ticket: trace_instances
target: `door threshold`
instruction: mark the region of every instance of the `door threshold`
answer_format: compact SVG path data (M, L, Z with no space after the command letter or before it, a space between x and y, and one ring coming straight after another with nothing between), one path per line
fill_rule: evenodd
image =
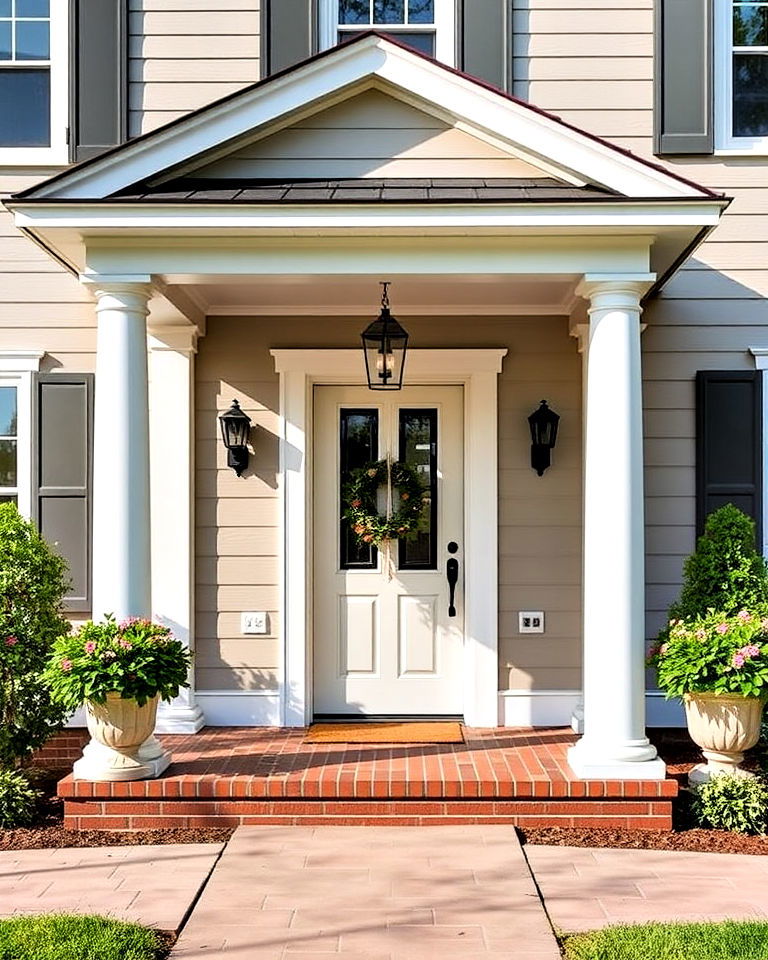
M448 714L411 714L407 715L399 714L314 714L312 722L317 723L377 723L396 722L400 723L415 722L445 722L449 721L463 723L464 719L462 715Z

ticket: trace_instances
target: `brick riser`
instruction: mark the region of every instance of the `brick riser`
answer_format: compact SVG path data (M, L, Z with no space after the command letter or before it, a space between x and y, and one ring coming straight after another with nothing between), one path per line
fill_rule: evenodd
M156 800L96 799L88 800L68 799L65 803L65 827L69 829L140 830L166 828L200 828L248 825L391 825L414 826L493 823L532 827L557 826L619 828L664 831L672 827L672 799L602 800L551 800L529 799L499 800L384 800L380 801L324 799L313 800L185 799Z

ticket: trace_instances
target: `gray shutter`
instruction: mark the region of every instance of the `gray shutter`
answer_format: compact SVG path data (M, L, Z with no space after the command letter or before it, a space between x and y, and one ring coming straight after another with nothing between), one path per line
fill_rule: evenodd
M52 374L38 376L36 389L34 478L35 490L33 509L40 532L68 562L72 586L65 605L69 611L89 611L91 603L91 508L93 374Z
M71 106L70 117L70 151L72 160L79 161L89 158L127 140L127 87L128 23L127 0L71 0L71 36L70 49L75 53L71 58L70 81Z
M713 54L713 0L654 0L655 38L654 116L655 150L656 154L710 154L714 151Z
M762 543L762 371L700 371L697 375L697 536L702 534L706 518L711 512L730 502L752 517L756 523L758 543Z
M505 90L511 89L510 61L508 52L511 48L511 19L512 13L510 0L463 0L461 5L460 30L460 66L464 72Z
M267 0L265 9L266 15L265 46L267 74L274 74L308 58L316 51L316 17L314 0Z

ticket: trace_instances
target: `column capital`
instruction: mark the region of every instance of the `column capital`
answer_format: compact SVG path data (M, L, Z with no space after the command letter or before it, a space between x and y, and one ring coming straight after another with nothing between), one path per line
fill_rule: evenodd
M80 281L83 285L91 289L97 300L96 311L117 309L141 312L146 316L149 311L148 302L152 294L152 278L148 275L113 275L81 274Z
M588 311L591 315L596 310L624 309L641 310L640 302L644 294L648 292L656 281L656 273L646 274L585 274L576 289L576 294L588 300L590 304Z

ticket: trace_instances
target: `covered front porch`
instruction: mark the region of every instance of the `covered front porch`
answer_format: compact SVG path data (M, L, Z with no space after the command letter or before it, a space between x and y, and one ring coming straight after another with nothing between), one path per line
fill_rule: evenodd
M642 307L718 222L725 200L376 36L367 36L77 167L11 200L17 224L72 270L93 293L98 319L94 444L93 614L159 617L197 652L193 685L160 714L160 732L232 739L221 726L307 727L318 710L320 572L345 572L336 550L339 411L371 408L358 334L377 311L378 281L390 280L394 312L413 333L404 376L412 407L445 413L449 406L434 393L449 389L457 402L441 437L453 442L452 469L436 454L441 502L455 505L438 519L440 552L426 565L441 585L407 587L402 567L369 591L368 611L389 591L409 615L388 617L392 642L378 644L401 691L409 672L439 674L444 648L410 671L395 662L403 626L432 638L441 634L423 611L448 609L440 592L447 545L457 542L461 567L458 615L443 631L453 642L450 710L472 728L573 723L584 736L559 742L552 783L608 783L623 803L629 780L663 789L665 770L645 732L644 510L641 351ZM537 478L530 468L525 418L544 396L566 414L569 472ZM252 472L241 479L228 472L215 417L237 397L244 400L255 422ZM525 662L517 615L528 608L550 614L557 645L528 643ZM504 783L499 799L518 802L506 743L495 780L477 769L472 784ZM559 511L569 539L565 564L559 530L542 551L537 534L548 511ZM302 734L264 732L245 739L248 749L267 756L271 736L282 736L281 756ZM352 392L328 395L329 429L318 432L318 395L328 387ZM379 678L374 654L357 648L354 672ZM254 639L239 624L245 612L258 611L267 637ZM120 787L129 796L163 796L163 784ZM382 621L365 614L354 629L374 639ZM341 713L381 713L350 695ZM330 447L329 486L322 488L321 452ZM406 708L383 713L423 714L417 695ZM89 784L74 784L72 802L85 802ZM404 413L393 400L387 430ZM327 777L341 783L343 757ZM265 662L242 661L259 646ZM518 582L532 589L508 601ZM380 443L371 457L395 455ZM179 791L194 789L182 774Z

